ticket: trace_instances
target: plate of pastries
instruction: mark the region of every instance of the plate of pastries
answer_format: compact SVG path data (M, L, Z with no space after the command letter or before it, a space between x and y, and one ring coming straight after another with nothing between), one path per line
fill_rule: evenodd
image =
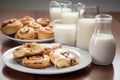
M59 44L61 43L47 43L41 44L33 42L31 43L25 43L19 46L15 47L12 48L8 50L2 55L2 59L5 64L6 65L11 68L18 71L27 73L38 74L43 74L47 75L54 74L59 74L71 72L79 70L84 68L88 66L92 62L92 58L90 56L87 51L84 51L78 48L70 46L64 45Z
M2 22L1 27L2 28L0 28L2 32L6 37L15 41L24 42L45 42L50 41L54 39L54 33L53 26L49 19L47 18L41 18L35 19L29 16L25 16L25 17L19 19L15 18L9 19Z

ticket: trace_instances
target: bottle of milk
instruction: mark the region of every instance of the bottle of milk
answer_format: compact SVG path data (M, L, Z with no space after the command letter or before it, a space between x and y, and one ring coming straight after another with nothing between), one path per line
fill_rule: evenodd
M112 16L105 14L100 14L99 16L98 14L95 18L96 26L95 32L93 34L91 40L90 38L89 47L89 53L92 57L93 59L93 63L100 65L106 65L111 64L114 58L115 54L116 47L114 38L112 34L111 28Z

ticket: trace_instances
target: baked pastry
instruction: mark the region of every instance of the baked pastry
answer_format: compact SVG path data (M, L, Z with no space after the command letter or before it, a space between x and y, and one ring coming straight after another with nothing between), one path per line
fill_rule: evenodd
M48 27L53 28L53 25L51 21L47 26Z
M42 54L44 50L43 46L39 45L41 44L33 43L26 43L22 45L16 49L15 50L13 53L13 57L16 59L22 58L23 57L30 56L38 54Z
M41 27L38 31L38 39L44 39L53 38L54 36L54 32L53 28L49 27Z
M23 28L19 29L15 35L15 38L22 39L30 40L35 39L35 30L31 27L24 26Z
M59 43L51 43L47 44L41 44L44 48L44 49L43 53L47 55L49 55L51 51L59 48L62 48L62 45Z
M35 38L38 39L38 33L39 29L43 26L41 25L36 22L31 22L26 26L32 27L35 31Z
M47 18L39 18L35 21L40 24L44 27L46 27L50 22L51 21Z
M73 55L70 51L60 48L62 49L58 48L60 49L56 49L52 51L51 50L50 57L51 61L55 66L60 68L65 67L66 67L78 64L79 63L75 55Z
M9 19L3 22L1 26L1 29L4 34L11 35L16 33L23 25L20 21L14 18L13 19Z
M48 55L42 54L40 54L38 55L26 57L25 56L22 60L22 65L23 65L30 68L45 68L49 66L50 66L51 62L50 64L50 59Z
M35 22L30 22L30 24L29 22L27 26L31 27L35 29L39 29L43 26Z
M33 17L32 19L30 16L25 16L25 17L20 19L20 20L23 24L24 26L30 23L30 22L34 22L35 21Z

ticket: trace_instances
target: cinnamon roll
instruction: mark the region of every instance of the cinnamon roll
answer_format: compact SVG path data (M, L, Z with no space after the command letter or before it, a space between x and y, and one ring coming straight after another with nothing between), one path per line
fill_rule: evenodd
M46 27L50 22L51 21L47 18L39 18L35 21L40 24L44 27Z
M35 21L34 18L29 17L31 16L25 16L25 17L20 19L20 21L24 24L22 25L26 25L30 23L30 22L34 22Z
M78 64L79 63L75 55L73 55L70 51L62 49L63 48L58 48L60 49L56 49L52 51L51 50L50 57L50 58L52 62L55 66L60 67L58 68L66 67Z
M38 30L43 26L41 25L36 22L31 22L27 25L30 27L34 28L35 32L35 38L38 39Z
M39 54L39 55L30 56L28 57L24 57L22 60L22 65L23 65L30 68L45 68L49 66L50 66L50 59L48 55L43 54Z
M35 22L30 22L27 26L31 27L35 29L39 29L43 26Z
M53 38L54 36L54 32L53 28L49 27L41 27L38 31L38 39L44 39Z
M35 33L34 29L30 27L24 26L23 28L19 29L17 33L15 34L15 38L21 39L32 40L30 39L35 39Z
M52 43L48 44L41 44L44 48L44 49L43 53L47 55L49 55L51 51L59 48L62 48L62 45L59 43Z
M9 19L3 22L1 26L1 29L3 33L8 35L15 34L22 26L23 28L23 24L18 20L14 18L13 19Z
M39 44L35 43L26 43L22 45L21 46L14 50L13 55L14 58L17 59L28 56L30 56L38 54L42 54L44 50L43 46Z

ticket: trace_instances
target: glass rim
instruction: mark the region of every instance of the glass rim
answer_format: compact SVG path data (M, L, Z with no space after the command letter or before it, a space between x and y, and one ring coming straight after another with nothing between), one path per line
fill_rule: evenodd
M96 5L85 5L86 8L100 8Z
M100 14L95 16L95 20L105 20L108 21L106 20L112 21L112 16L108 14Z

